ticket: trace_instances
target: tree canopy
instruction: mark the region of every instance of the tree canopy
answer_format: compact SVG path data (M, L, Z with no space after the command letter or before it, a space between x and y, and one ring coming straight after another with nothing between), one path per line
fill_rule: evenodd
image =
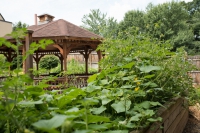
M200 53L200 10L199 6L200 4L200 0L194 0L191 2L186 3L184 2L180 2L174 1L170 2L166 2L162 4L154 5L150 2L145 11L137 10L131 10L125 13L124 18L119 22L114 18L107 18L107 13L102 13L99 9L95 10L91 10L89 14L84 16L82 20L83 24L83 27L89 30L106 38L117 38L116 37L127 38L127 34L124 33L129 29L132 29L132 26L136 28L138 33L144 33L153 38L157 39L161 41L168 41L173 45L172 51L174 51L178 48L184 46L186 51L190 54L196 54Z

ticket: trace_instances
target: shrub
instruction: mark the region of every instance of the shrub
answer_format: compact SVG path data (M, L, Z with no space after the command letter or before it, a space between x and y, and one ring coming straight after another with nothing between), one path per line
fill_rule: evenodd
M58 57L51 55L47 55L45 56L41 59L39 64L40 68L43 68L49 70L58 66L59 61Z

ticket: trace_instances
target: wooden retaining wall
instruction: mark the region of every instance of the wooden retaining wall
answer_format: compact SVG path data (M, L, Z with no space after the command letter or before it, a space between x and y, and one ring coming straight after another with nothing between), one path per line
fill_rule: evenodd
M189 114L187 102L188 101L183 98L178 98L173 101L166 104L165 106L166 108L163 107L159 109L158 113L161 118L162 116L162 122L159 122L153 123L147 131L144 132L147 133L182 133L186 124L187 124Z

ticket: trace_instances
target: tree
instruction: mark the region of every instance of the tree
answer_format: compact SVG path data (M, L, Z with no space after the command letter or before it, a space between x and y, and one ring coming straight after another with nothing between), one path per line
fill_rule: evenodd
M200 12L200 0L193 0L193 1L186 3L188 10L191 15L195 14L195 12Z
M178 47L182 46L186 46L187 47L193 39L193 37L192 39L193 34L190 30L190 28L188 24L187 25L187 21L189 18L189 14L186 9L182 2L177 2L171 1L173 2L168 2L155 6L151 4L147 7L147 12L145 16L145 20L146 28L147 33L153 37L158 39L161 40L165 40L163 41L170 40L172 43L174 52Z
M87 14L89 15L84 15L82 19L83 24L82 27L96 34L100 35L104 37L111 37L116 36L117 30L118 25L117 20L112 17L110 18L106 18L107 16L107 14L101 13L102 12L98 9L96 10L91 10L91 13Z
M28 24L24 23L23 23L20 21L14 24L13 25L13 31L14 31L18 28L27 28L28 26Z
M45 69L49 70L58 66L59 61L58 57L51 55L47 55L41 59L39 65L40 67Z
M145 13L143 11L135 10L130 10L132 11L127 11L129 12L125 13L124 19L119 23L119 30L122 31L128 30L130 27L135 26L133 27L137 27L141 30L139 31L144 31L145 25L144 21L144 17Z

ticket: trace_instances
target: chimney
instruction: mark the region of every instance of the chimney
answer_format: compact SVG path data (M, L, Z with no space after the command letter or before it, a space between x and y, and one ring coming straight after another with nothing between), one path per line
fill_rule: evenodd
M35 25L37 25L37 14L35 14Z

